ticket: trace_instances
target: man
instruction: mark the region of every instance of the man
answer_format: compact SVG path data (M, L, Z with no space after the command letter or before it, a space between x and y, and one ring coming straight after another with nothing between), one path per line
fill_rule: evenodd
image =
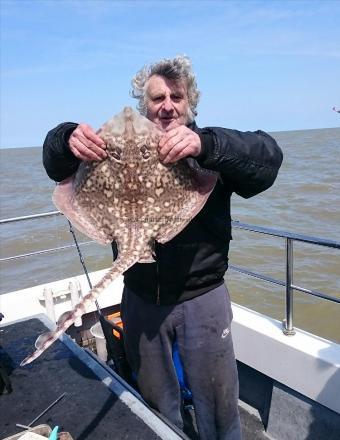
M241 439L241 430L237 404L238 394L238 379L230 328L232 314L229 295L224 283L224 276L227 266L229 243L231 235L230 198L233 191L246 198L253 196L273 185L282 161L282 152L273 139L264 132L244 132L216 127L198 128L194 120L199 94L188 57L179 56L169 60L165 59L144 68L134 77L132 95L139 100L138 110L165 131L159 143L159 158L164 163L173 163L182 159L191 158L201 166L219 172L219 179L205 206L183 231L167 244L155 244L155 263L143 264L138 263L124 273L124 289L121 308L125 332L126 353L130 364L137 377L138 386L144 399L178 426L183 427L180 390L172 358L174 342L177 344L187 381L192 393L200 439ZM106 157L105 144L87 124L64 123L49 132L44 144L44 164L48 174L53 179L59 181L75 172L81 160L101 160Z

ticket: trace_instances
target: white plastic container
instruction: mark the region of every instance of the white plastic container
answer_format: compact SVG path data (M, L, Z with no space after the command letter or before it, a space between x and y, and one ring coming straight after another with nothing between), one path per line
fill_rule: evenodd
M99 358L106 362L107 360L108 354L107 356L106 341L102 330L101 323L99 321L90 328L91 335L95 337L96 348L97 354Z

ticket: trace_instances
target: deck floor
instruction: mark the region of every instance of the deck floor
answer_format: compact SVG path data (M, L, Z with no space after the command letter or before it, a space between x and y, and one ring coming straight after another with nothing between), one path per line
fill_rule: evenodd
M109 390L89 368L62 343L58 341L39 358L30 365L20 368L19 365L23 358L32 351L36 336L47 329L37 318L2 327L0 331L0 358L10 375L13 393L0 395L0 439L21 432L16 423L27 425L62 394L68 393L33 425L47 424L52 428L58 425L62 431L69 431L76 440L135 439L144 439L151 440L160 438L156 433L127 407L116 394ZM268 440L259 418L240 405L243 440ZM186 433L190 439L195 440L199 438L196 431L194 410L186 411Z
M58 425L61 431L68 431L76 440L139 439L155 440L161 438L125 405L120 398L105 386L99 378L78 358L62 343L58 341L33 363L22 368L18 367L23 358L32 351L37 334L47 330L39 319L30 320L2 327L0 334L0 358L9 373L13 391L9 394L0 394L0 439L21 432L16 423L28 425L31 421L60 396L66 391L67 395L63 398L33 425L46 424L52 427Z

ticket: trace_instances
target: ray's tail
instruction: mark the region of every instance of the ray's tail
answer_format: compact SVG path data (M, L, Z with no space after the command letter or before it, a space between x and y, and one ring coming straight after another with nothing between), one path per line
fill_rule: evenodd
M138 261L139 257L131 253L131 255L125 255L119 256L107 273L103 277L90 291L89 293L85 295L81 302L77 304L73 311L67 312L61 315L57 323L57 327L55 330L41 334L37 339L35 343L36 351L35 351L21 362L20 367L30 363L36 359L50 346L58 339L60 335L66 331L75 321L75 320L83 315L88 307L90 305L97 299L105 288L109 286L110 283L135 263Z

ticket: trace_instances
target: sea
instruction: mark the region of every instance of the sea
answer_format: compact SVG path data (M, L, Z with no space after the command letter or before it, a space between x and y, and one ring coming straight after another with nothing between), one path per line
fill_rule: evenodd
M250 199L244 199L236 195L232 195L232 220L244 223L287 231L340 242L340 128L321 129L277 132L271 133L283 150L284 161L275 184L268 190ZM48 212L56 210L50 198L55 185L47 176L42 164L42 147L0 149L0 201L1 219ZM0 294L68 277L82 273L82 267L75 247L7 261L0 261ZM74 243L66 220L63 216L0 224L1 258L65 246ZM229 257L229 263L280 280L285 281L285 239L234 228ZM340 250L294 242L293 284L340 298ZM244 275L229 269L225 278L233 301L282 321L285 316L285 287ZM294 326L340 343L340 304L295 291L294 296ZM92 242L80 247L88 270L93 271L109 267L112 262L111 249ZM78 242L89 242L87 238L77 232Z

